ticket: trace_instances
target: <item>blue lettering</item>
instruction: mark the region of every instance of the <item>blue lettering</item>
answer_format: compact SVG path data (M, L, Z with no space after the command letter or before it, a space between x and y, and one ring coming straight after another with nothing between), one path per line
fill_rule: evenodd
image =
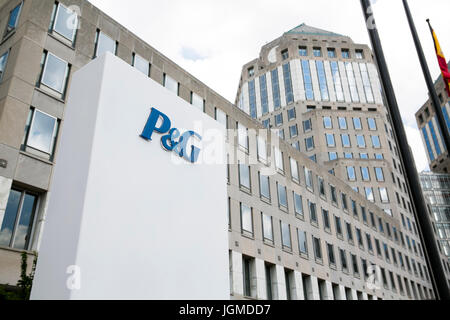
M202 137L194 131L188 131L182 134L180 132L177 128L171 128L171 122L167 115L152 107L151 112L143 131L140 136L147 141L151 141L151 138L154 132L165 134L161 138L161 144L164 149L168 151L172 151L179 155L179 156L192 163L197 162L201 149L191 144L188 151L188 143L192 137L201 141ZM161 120L159 127L157 125L160 118Z

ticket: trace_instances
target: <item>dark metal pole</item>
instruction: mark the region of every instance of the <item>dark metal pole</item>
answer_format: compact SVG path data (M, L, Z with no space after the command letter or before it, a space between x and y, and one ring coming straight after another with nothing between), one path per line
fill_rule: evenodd
M432 102L433 103L439 126L440 126L443 137L444 143L446 147L448 157L450 153L450 134L446 124L440 101L436 92L432 78L424 54L417 32L409 7L407 0L403 0L403 3L409 24L416 48L418 55L425 79Z
M409 146L392 83L372 11L370 0L360 0L368 31L381 79L393 124L393 129L397 138L400 155L406 174L406 179L409 186L411 199L414 208L414 212L422 238L425 255L432 282L437 299L450 300L450 294L444 270L440 258L439 252L431 223L428 217L428 211L421 187L418 174L412 153Z

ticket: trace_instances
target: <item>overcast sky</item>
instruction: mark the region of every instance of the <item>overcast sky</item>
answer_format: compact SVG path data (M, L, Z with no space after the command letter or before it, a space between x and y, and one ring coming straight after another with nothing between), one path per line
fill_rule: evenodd
M261 46L273 40L289 30L302 23L349 36L357 43L370 44L359 0L230 0L216 1L206 0L89 0L95 5L227 99L234 103L242 66L246 63L258 57ZM377 0L374 9L377 24L410 144L416 158L416 164L419 171L428 169L426 154L416 123L414 113L427 101L428 93L408 25L401 0ZM450 0L408 0L429 65L434 80L440 75L432 40L425 18L430 18L447 59L450 60L450 29L449 24Z

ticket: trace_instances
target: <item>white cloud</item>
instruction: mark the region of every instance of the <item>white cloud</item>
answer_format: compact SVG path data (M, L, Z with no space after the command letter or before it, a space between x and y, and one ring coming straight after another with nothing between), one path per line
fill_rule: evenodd
M275 2L270 0L237 0L219 1L197 0L185 1L181 0L157 1L127 0L91 0L91 2L206 84L232 102L234 102L242 67L246 63L258 57L261 46L280 36L285 32L302 23L349 36L356 42L370 44L359 1L351 0L279 0ZM426 102L428 96L424 79L401 1L377 0L374 9L377 24L403 119L408 126L409 136L416 130L414 113ZM434 80L440 74L429 29L425 19L430 18L444 51L450 59L450 28L448 28L448 14L450 10L450 0L408 0L430 69ZM423 153L422 140L415 140L420 142L411 146L415 155Z
M415 159L416 167L419 172L425 171L429 171L428 161L425 149L422 142L422 138L418 130L416 125L415 127L409 126L405 126L405 129L410 147L413 150L413 154Z

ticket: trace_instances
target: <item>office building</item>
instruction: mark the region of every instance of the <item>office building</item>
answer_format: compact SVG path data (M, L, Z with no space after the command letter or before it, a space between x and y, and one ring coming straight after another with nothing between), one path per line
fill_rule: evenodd
M58 139L63 129L67 94L70 90L72 74L102 53L109 51L192 105L226 126L229 146L227 178L228 197L230 298L235 299L432 299L434 295L388 112L383 102L380 83L370 50L366 45L355 44L350 38L304 25L295 28L262 48L260 58L244 65L236 103L232 104L85 0L62 1L44 0L9 0L0 10L0 30L5 30L0 45L0 283L16 284L20 272L20 252L39 251L40 240L45 230L46 207L52 192L51 178L58 153ZM68 9L69 4L80 8L75 19ZM276 128L277 137L269 133Z
M429 166L432 172L439 173L450 173L450 159L441 133L434 107L430 98L416 113L416 119L422 138L423 143L425 147ZM450 130L450 106L449 99L444 82L441 75L435 82L435 88L439 98L445 121L447 126L446 130Z

